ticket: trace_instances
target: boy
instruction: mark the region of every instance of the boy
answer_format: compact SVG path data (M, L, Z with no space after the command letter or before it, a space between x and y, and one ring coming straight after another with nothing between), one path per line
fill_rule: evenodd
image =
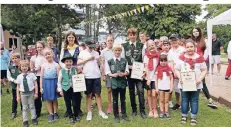
M172 34L169 39L170 39L172 47L171 48L169 52L169 57L173 58L171 59L173 60L168 59L170 60L170 64L172 64L170 66L173 72L174 76L174 88L176 99L176 103L172 108L172 110L176 110L180 108L180 89L178 87L179 80L176 75L175 71L174 67L175 69L175 65L178 60L179 62L179 56L186 50L183 47L179 46L179 39L177 34ZM170 96L170 101L172 101L171 98Z
M129 68L130 73L132 71L132 65L134 61L138 62L142 62L145 52L144 45L141 43L136 41L136 29L134 28L130 28L127 33L129 40L130 41L123 44L122 43L123 48L122 49L122 53L121 53L124 59L125 57L128 62ZM128 78L128 82L130 97L131 104L132 110L132 115L135 116L137 115L137 109L135 99L135 86L136 86L139 99L139 104L141 116L144 120L146 118L145 107L144 93L144 89L142 81L138 79L131 79L130 77L131 75L129 74Z
M17 76L16 82L17 84L17 101L19 101L21 100L23 111L22 113L23 117L23 127L29 127L27 110L29 109L31 114L32 123L35 125L38 125L38 123L35 109L34 100L34 99L38 98L38 89L37 78L34 73L29 72L29 62L26 60L21 60L20 63L20 68L21 74Z
M17 115L17 107L16 92L16 86L17 88L16 82L17 76L20 74L19 67L18 67L20 63L20 54L18 53L15 53L11 54L11 59L13 63L13 65L10 65L7 71L7 79L10 81L12 89L12 110L11 119L14 119ZM22 109L22 104L21 107Z
M87 96L87 105L88 111L86 119L89 121L90 120L92 120L91 101L92 100L91 97L93 93L96 95L96 99L99 113L99 117L100 116L104 119L108 119L108 117L102 110L101 92L101 75L99 67L100 63L100 57L98 52L94 51L95 45L95 43L90 40L85 40L84 42L86 45L86 49L80 52L78 59L78 63L77 61L78 66L81 65L83 65L83 72L85 77L86 85L86 89L85 93Z
M61 69L59 72L58 82L58 86L57 91L59 91L60 95L63 96L64 96L65 104L66 104L67 112L69 115L70 123L73 124L80 121L79 112L81 100L81 92L73 92L72 76L77 74L77 73L76 69L72 67L73 63L73 57L69 54L65 56L64 56L61 61L62 62L65 64L65 68ZM73 107L74 113L72 113L72 105Z
M113 109L115 120L115 121L119 123L120 122L118 108L118 94L120 94L121 105L122 115L122 119L126 120L124 121L129 121L129 120L126 114L126 104L125 100L126 92L126 87L127 81L125 76L127 76L129 72L127 61L125 58L121 58L120 55L121 55L122 47L121 45L116 45L114 46L113 47L114 57L111 59L105 62L105 69L106 75L108 75L109 76L111 81L111 85L113 97Z

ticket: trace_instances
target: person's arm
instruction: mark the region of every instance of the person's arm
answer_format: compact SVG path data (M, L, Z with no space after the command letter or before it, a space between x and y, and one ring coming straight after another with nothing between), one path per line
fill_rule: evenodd
M16 93L16 97L18 102L20 102L20 91L19 93L20 84L17 84Z
M60 67L57 63L56 68L56 72L58 77L59 76L59 72L61 68Z
M34 82L34 92L35 90L34 94L34 98L37 99L38 97L38 85L36 80L32 81Z
M85 60L84 60L81 58L79 58L77 64L78 66L83 65L89 61L94 60L94 59L93 55L92 57L90 57Z
M64 49L62 47L60 55L59 63L61 67L61 68L65 68L65 64L62 62L61 61L63 57L64 53Z
M155 80L156 88L156 92L160 91L159 90L158 80L157 76L155 76ZM159 74L157 73L159 72L155 72L155 75Z
M58 92L62 92L61 82L62 80L62 74L61 69L59 72L57 86L57 90Z
M145 52L145 46L143 46L142 51L142 60L144 60Z
M40 86L37 87L40 87L40 92L43 93L43 79L44 71L44 67L42 66L41 70L40 79L37 80L40 80L40 84L36 84Z
M170 94L173 90L173 84L174 82L173 75L174 74L170 73Z
M115 78L119 75L116 73L112 74L110 68L107 61L106 63L105 61L105 74L111 77L115 77Z
M201 62L201 67L200 71L201 69L201 73L197 82L197 84L200 84L205 77L207 73L207 69L206 64L204 61L202 64Z
M32 56L30 60L30 71L33 72L34 72L34 56Z
M125 76L129 75L129 72L128 63L126 63L125 74Z
M123 46L122 47L121 58L125 58L125 50Z
M8 81L16 83L15 82L14 80L16 79L12 78L12 77L10 72L8 68L7 70L7 77Z

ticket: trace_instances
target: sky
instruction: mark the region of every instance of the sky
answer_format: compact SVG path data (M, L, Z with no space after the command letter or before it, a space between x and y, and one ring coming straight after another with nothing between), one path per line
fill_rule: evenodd
M203 20L204 16L206 16L208 12L206 11L204 11L204 9L206 5L207 4L202 4L201 8L202 10L202 11L201 15L196 17L196 22L198 22L204 20L204 18Z

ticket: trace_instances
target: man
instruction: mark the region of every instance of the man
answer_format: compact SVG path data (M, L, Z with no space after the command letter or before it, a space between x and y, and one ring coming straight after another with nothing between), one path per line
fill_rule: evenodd
M58 57L58 53L59 55L58 49L53 46L53 41L54 43L53 38L54 37L49 36L48 38L47 36L48 47L52 49L54 53L54 60L57 64L59 62Z
M171 56L172 60L170 60L170 67L172 68L174 76L174 88L176 99L176 103L172 108L172 110L176 110L180 108L180 89L178 87L179 80L176 75L175 70L175 66L177 62L178 60L179 62L179 56L186 50L183 47L179 46L179 39L177 34L172 34L169 39L170 39L172 47L171 48L169 52L170 57L168 58L170 58ZM170 98L171 100L171 97Z
M220 76L220 71L221 67L220 62L221 53L220 53L223 48L223 47L220 42L220 41L217 40L216 35L217 34L213 34L212 37L212 58L210 59L211 65L211 70L213 75L214 73L213 74L214 70L213 72L214 66L214 64L217 64L217 76Z
M130 72L128 78L127 76L128 81L129 91L131 104L132 110L132 115L135 116L137 115L137 109L135 100L135 87L136 85L137 92L139 99L139 105L141 116L144 120L146 117L144 99L144 89L142 81L138 79L132 79L130 78L132 69L132 66L134 61L138 62L142 62L145 52L144 45L141 43L136 41L136 32L137 32L135 28L130 28L127 33L129 40L130 41L123 44L122 43L123 48L122 49L122 57L126 58L128 62Z

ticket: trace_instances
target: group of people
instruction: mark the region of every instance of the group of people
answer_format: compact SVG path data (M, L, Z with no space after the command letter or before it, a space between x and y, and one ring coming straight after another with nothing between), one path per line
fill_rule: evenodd
M207 73L206 58L206 44L200 28L193 28L191 39L184 40L183 47L177 34L172 34L170 37L162 36L159 41L158 48L155 41L148 40L145 32L139 32L140 41L137 41L137 31L134 27L127 30L128 42L121 44L114 44L114 39L112 35L107 35L104 49L100 53L96 49L96 43L87 38L80 46L74 32L67 33L63 47L60 53L60 57L58 60L58 50L53 47L53 38L49 36L47 39L48 43L48 47L45 46L44 42L40 41L36 43L37 54L31 57L30 61L21 59L20 54L16 52L10 55L10 59L4 56L4 49L1 48L1 68L6 70L6 72L1 70L1 79L7 78L11 82L12 90L12 113L11 120L17 116L17 100L21 105L23 120L23 127L29 126L27 112L30 109L32 122L34 125L38 125L38 119L41 115L42 99L47 101L48 123L59 119L57 98L64 97L66 108L65 117L69 117L70 123L73 124L80 121L80 117L82 116L81 103L83 96L81 92L74 92L73 85L72 76L80 74L84 74L86 87L85 95L86 93L87 113L86 120L92 120L92 96L95 96L99 115L104 119L108 119L107 114L113 113L116 122L120 122L121 118L126 121L130 121L126 111L126 87L128 87L132 111L132 116L137 116L137 111L136 94L138 95L140 116L144 119L147 117L171 119L169 107L173 110L181 109L182 116L181 123L186 123L188 118L188 111L192 112L190 121L191 125L197 125L197 119L199 100L199 93L202 90L209 101L208 106L216 109L216 105L211 98L205 82L205 77ZM180 73L187 70L196 72L196 91L183 91L182 88L184 85L180 78ZM142 80L131 78L134 62L144 63L144 67ZM107 113L104 113L101 95L101 80L103 80L107 89ZM176 104L172 105L172 94L174 91L176 98ZM7 63L11 60L13 64L4 68L2 63ZM145 112L145 102L147 102L149 111L148 116ZM145 97L145 88L147 91L147 96ZM119 106L119 96L121 106ZM160 112L157 108L159 104ZM120 118L119 113L123 116Z

